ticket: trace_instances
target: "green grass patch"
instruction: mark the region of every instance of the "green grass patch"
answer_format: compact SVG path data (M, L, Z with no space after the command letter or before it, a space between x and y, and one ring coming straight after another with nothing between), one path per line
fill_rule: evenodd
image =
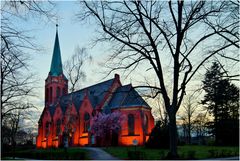
M89 158L87 150L79 148L75 147L77 148L68 148L66 153L64 149L53 149L55 148L47 149L40 149L18 150L16 151L14 156L20 158L36 159L51 160L84 160ZM13 157L13 155L10 151L9 153L4 153L2 157L4 158Z
M209 146L191 145L186 145L184 146L178 146L178 151L181 158L188 158L188 153L191 151L195 151L195 153L194 158L198 159L215 158L237 156L239 155L239 147L235 147L219 146Z
M129 155L129 151L133 153L136 151L141 153L141 156L144 158L137 158L139 159L146 160L150 160L163 159L163 157L167 154L168 150L150 149L148 149L144 147L112 147L107 147L109 148L104 148L102 149L114 156L121 159L136 159L134 158L129 158L128 153Z
M178 146L178 153L180 157L180 159L202 159L224 157L238 156L239 154L239 147L231 147L211 146L190 145L186 145L184 146ZM118 158L123 159L135 159L152 160L156 160L163 159L167 156L168 150L160 149L150 149L143 147L132 147L107 147L109 148L104 148L102 149L109 153ZM139 158L134 158L135 156L131 154L134 153L135 150Z

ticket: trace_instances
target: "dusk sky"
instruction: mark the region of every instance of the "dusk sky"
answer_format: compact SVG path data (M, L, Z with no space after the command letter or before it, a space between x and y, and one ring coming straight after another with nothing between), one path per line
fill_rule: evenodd
M102 73L105 69L98 63L103 63L107 56L112 53L108 50L109 46L101 44L93 47L92 42L93 38L97 36L95 31L97 27L93 22L87 24L83 24L83 22L79 22L76 17L76 13L80 11L80 6L77 2L73 1L56 1L56 9L58 17L59 17L58 22L59 25L58 30L61 53L63 63L73 54L76 46L83 47L87 48L88 53L93 57L93 62L87 66L85 66L85 71L87 76L86 81L82 83L81 87L85 87L101 82L106 75ZM33 36L35 38L33 40L42 50L35 53L28 54L31 56L31 72L36 73L39 79L37 85L39 87L36 92L39 97L34 99L34 103L38 108L39 113L33 114L36 115L36 120L37 121L44 107L44 82L47 77L50 68L55 37L56 31L56 23L52 22L45 22L35 18L29 20L25 22L16 22L15 25L26 30L31 30L29 35ZM135 85L139 84L147 77L149 81L156 82L156 78L154 74L150 72L142 72L147 70L143 64L131 75L125 79L124 75L120 71L121 80L122 84L126 84L131 83ZM188 90L194 87L195 89L200 87L200 79L201 81L206 70L200 70L192 81L190 86L188 86ZM166 77L170 79L168 83L171 83L172 79L171 73L165 72ZM104 79L110 79L114 77L114 72L108 77ZM163 69L166 71L172 70L171 68ZM166 57L166 63L170 61ZM206 66L202 69L206 68Z

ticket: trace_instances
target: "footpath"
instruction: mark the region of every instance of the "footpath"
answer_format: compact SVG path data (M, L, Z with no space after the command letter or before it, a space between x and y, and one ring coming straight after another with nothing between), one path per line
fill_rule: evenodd
M89 151L89 156L90 158L88 159L97 160L119 160L119 159L111 155L103 150L99 148L91 147L85 147L82 149L85 149Z

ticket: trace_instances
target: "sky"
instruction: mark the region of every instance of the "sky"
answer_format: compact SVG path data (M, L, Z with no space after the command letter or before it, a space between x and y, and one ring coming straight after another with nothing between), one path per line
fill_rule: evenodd
M48 22L42 21L38 19L31 19L27 21L21 22L14 22L19 28L23 28L27 30L31 30L30 35L34 37L33 41L42 49L34 53L30 53L31 59L30 63L31 67L31 72L36 73L38 78L37 87L37 95L39 96L33 99L34 103L38 108L38 112L33 114L35 119L34 126L37 127L37 121L44 107L44 93L45 79L47 78L50 68L53 50L56 31L56 22L59 24L58 33L61 52L62 62L66 61L74 52L75 46L83 47L87 48L88 53L93 57L93 62L86 67L85 70L87 74L86 81L81 83L81 87L89 86L114 77L114 73L108 77L104 79L102 78L107 75L101 72L105 69L98 63L103 63L107 56L110 54L108 50L109 46L99 45L92 47L92 41L96 35L95 31L97 27L94 23L88 24L84 24L78 20L76 18L75 14L81 9L78 4L74 1L55 1L56 5L55 9L59 18L54 22ZM144 65L142 64L137 70L138 75L131 75L127 78L123 77L121 79L122 84L126 84L131 83L135 85L141 82L146 76L143 71ZM192 86L196 86L195 80L198 84L202 77L205 72L199 71L199 78L192 81ZM153 82L155 78L154 74L150 74L146 77ZM171 76L167 77L169 73L165 73L167 78L169 78L169 82L171 83ZM166 69L167 71L172 69Z

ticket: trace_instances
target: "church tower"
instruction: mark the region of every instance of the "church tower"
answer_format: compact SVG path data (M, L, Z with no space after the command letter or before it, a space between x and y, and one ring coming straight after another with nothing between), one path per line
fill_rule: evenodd
M54 46L52 59L51 64L50 71L46 80L45 81L45 107L47 107L50 105L54 104L58 99L60 97L63 95L66 95L68 92L68 81L64 74L63 73L61 55L59 42L58 33L58 25L56 25L56 33L55 42Z

